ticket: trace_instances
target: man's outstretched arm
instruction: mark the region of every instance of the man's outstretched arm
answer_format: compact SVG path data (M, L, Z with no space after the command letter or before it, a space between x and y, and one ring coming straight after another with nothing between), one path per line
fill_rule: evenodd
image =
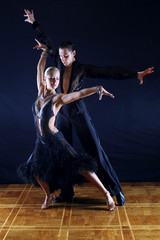
M126 79L136 79L136 78L140 81L139 84L142 85L143 83L143 77L154 72L154 67L148 68L146 70L138 72L130 70L126 68L122 67L102 67L91 65L84 65L85 69L85 73L87 77L93 78L110 79L117 79L121 80Z
M25 12L24 17L26 17L26 19L24 21L29 23L33 25L31 26L37 31L38 35L38 39L39 39L41 43L45 44L48 48L48 54L52 57L56 55L56 49L54 47L51 39L48 35L43 29L40 25L35 19L33 10L29 11L28 9L24 9Z

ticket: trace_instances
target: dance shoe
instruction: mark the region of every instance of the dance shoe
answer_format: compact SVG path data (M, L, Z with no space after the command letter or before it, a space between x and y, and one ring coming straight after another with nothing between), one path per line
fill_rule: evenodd
M66 189L63 188L59 196L55 198L57 199L54 200L55 203L61 203L66 202L71 203L73 200L74 192L72 186L67 186Z
M67 197L63 196L60 194L59 196L55 198L54 203L62 203L66 202L71 203L73 201L73 197Z
M119 206L123 206L125 202L125 198L122 192L119 192L116 196L117 202Z
M50 207L50 203L55 200L55 196L52 194L50 194L49 197L46 197L44 202L41 207L41 209L44 209L42 210L49 208Z

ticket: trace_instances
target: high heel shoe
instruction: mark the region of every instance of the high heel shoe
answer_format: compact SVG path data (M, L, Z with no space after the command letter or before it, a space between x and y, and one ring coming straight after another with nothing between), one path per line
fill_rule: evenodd
M41 207L41 209L44 209L42 210L49 208L51 201L54 201L55 200L55 196L52 194L51 194L47 197L46 197L44 202Z
M106 197L106 203L109 211L114 211L115 209L115 203L113 199L112 200L112 201L110 204L109 198L112 198L110 194L107 190Z

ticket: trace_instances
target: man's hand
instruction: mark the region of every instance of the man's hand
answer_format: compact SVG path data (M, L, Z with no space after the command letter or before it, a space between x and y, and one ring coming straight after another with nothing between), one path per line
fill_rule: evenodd
M36 39L35 40L38 44L37 45L33 47L33 49L42 50L47 53L48 51L48 47L45 45L41 43Z
M152 68L149 68L143 71L139 72L138 73L138 78L140 82L139 84L142 85L143 83L143 77L154 72L154 67L150 67Z
M24 9L24 10L26 14L25 13L24 17L28 17L23 21L31 23L32 25L35 20L34 15L33 9L31 12L27 9Z

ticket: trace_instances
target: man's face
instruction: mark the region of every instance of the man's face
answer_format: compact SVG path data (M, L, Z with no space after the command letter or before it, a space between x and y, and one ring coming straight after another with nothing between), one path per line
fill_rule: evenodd
M67 48L62 48L64 49L59 48L59 55L62 62L64 66L71 66L74 61L75 61L75 57L76 51L74 50L75 51L71 51Z

